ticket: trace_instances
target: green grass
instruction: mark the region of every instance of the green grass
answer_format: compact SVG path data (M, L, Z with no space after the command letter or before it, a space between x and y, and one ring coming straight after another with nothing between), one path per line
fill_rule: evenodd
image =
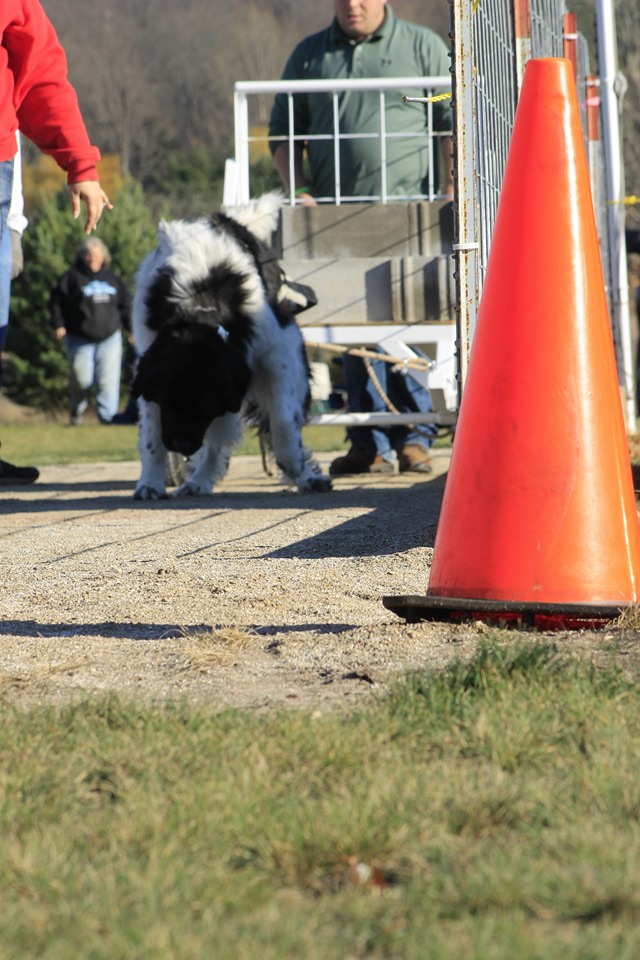
M488 641L471 663L457 663L440 674L413 674L384 701L365 712L346 717L292 712L262 715L233 711L213 715L181 704L155 710L109 698L63 708L45 706L26 712L0 704L0 955L3 959L206 960L397 958L404 960L635 960L640 950L640 705L636 677L558 657L551 645L526 641L504 647Z
M125 461L138 459L137 442L138 431L136 426L106 426L95 423L70 428L66 423L49 422L0 424L1 457L15 464L31 464L37 467L75 463ZM304 429L305 443L316 452L336 451L346 448L344 428L311 426ZM236 453L250 455L259 453L259 446L254 434L248 432L242 445Z
M64 422L38 422L0 424L1 457L15 464L30 464L38 467L74 463L106 462L138 460L137 446L138 428L134 426L106 426L95 423L88 423L78 427L70 427ZM306 445L316 453L347 450L344 427L330 426L309 426L304 428L303 435ZM244 441L236 452L242 455L259 455L259 445L254 431L247 431ZM436 440L436 446L451 446L450 436Z

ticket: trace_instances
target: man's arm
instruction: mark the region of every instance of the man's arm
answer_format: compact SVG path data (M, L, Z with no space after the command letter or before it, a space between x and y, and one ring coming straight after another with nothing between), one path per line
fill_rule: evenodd
M304 148L302 142L297 141L294 146L294 181L293 190L297 204L305 206L317 206L316 201L307 189L301 190L308 187L304 180L303 165L303 156ZM290 195L292 191L290 177L290 149L289 142L281 142L275 149L273 153L274 164L282 182L285 190Z
M8 52L9 66L14 78L13 100L20 128L44 153L50 154L67 174L74 218L79 217L81 200L85 202L87 210L85 233L90 233L95 227L105 206L110 209L110 201L100 186L96 165L101 153L90 142L77 100L76 92L68 80L66 56L53 27L39 0L21 0L22 18L17 18L3 33L2 44Z
M288 138L290 132L289 102L285 94L276 94L272 106L269 123L270 148L275 166L285 190L289 195L293 192L296 202L301 205L315 206L316 202L311 193L300 188L310 186L303 171L303 160L306 144L297 138L294 142L294 183L291 185L290 154L290 142ZM281 80L296 80L305 77L304 61L308 58L304 51L307 41L304 41L293 50L286 63L281 75ZM298 93L294 98L294 111L293 126L297 136L304 135L309 129L308 105L306 96ZM302 192L296 194L297 189Z

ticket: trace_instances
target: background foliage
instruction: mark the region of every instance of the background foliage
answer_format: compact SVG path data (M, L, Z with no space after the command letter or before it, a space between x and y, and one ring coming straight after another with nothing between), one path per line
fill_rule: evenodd
M79 0L43 0L67 53L70 72L92 140L101 147L100 176L117 208L103 219L98 232L112 250L114 266L133 284L136 266L152 246L159 217L201 215L221 202L225 159L233 154L233 81L278 78L289 51L300 38L328 24L334 3L309 0L276 0L268 5L250 0L211 4L210 0L184 0L178 6L171 0L109 0L109 5L87 4ZM50 335L47 302L52 284L68 266L82 237L80 225L70 218L63 176L52 161L25 141L24 160L25 197L30 224L24 238L25 274L14 284L5 389L15 401L48 408L66 405L67 372L63 349ZM640 0L616 0L620 66L628 84L623 115L627 194L640 194L640 151L636 150L640 121L640 54L637 42L640 31ZM449 0L392 0L396 15L427 24L446 38L450 28ZM595 37L595 0L574 0L568 4L578 15L579 29L591 40L592 70L598 70ZM257 157L250 181L255 192L275 187L278 182L269 156ZM640 225L637 207L629 208L629 225Z
M67 192L64 188L56 193L42 196L38 209L23 237L25 270L12 286L11 319L8 338L9 359L5 366L5 385L8 395L24 404L50 409L64 407L67 402L67 363L63 345L54 339L49 316L49 299L52 287L56 280L71 264L84 237L80 221L74 221L70 215ZM128 179L112 195L115 203L114 210L104 217L99 234L112 252L112 268L132 286L140 259L153 248L156 233L155 224L140 185Z
M213 4L208 0L184 0L179 5L170 0L109 0L109 4L87 4L79 0L45 0L46 8L67 50L71 77L78 90L89 128L102 150L120 155L125 175L132 174L147 187L166 169L168 157L175 149L188 151L200 145L208 153L221 158L232 155L233 121L232 94L235 80L277 79L290 48L304 36L325 26L333 12L333 0L275 0L268 4L247 0ZM640 157L636 148L640 128L640 0L615 0L620 68L629 86L623 103L624 149L629 193L640 194ZM446 38L450 29L450 0L390 0L397 15L426 24ZM594 38L595 0L568 0L567 7L578 14L578 27L586 36ZM591 43L592 70L597 71L597 45Z

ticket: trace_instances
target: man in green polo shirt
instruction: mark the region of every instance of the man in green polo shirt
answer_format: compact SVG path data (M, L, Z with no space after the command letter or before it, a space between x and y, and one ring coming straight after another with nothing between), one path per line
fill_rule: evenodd
M449 75L450 63L447 49L441 38L430 29L396 18L386 0L335 0L335 19L326 29L301 41L287 60L281 79L342 79ZM375 200L381 196L380 112L378 91L345 91L339 95L339 123L341 133L376 134L372 137L341 140L341 196ZM426 107L403 104L402 96L424 96L425 90L417 87L386 93L385 120L387 133L414 134L410 139L387 138L387 194L405 199L428 194L429 147L426 135ZM332 199L335 195L334 144L332 139L307 141L307 148L311 183L307 184L302 171L303 143L298 141L295 147L296 190L308 185L310 197ZM334 130L332 93L294 94L294 134L308 136L332 134ZM275 97L269 125L269 137L286 137L289 132L288 103L286 95L280 94ZM276 166L285 187L289 192L289 143L272 139L271 148ZM451 130L451 114L449 102L433 103L433 125L435 130ZM451 191L451 140L442 138L446 173L435 177L436 188L441 180L444 194ZM308 199L305 191L297 194L301 202Z
M335 18L327 28L302 40L294 49L282 73L283 80L378 78L447 76L451 70L447 48L441 38L428 28L396 18L386 0L335 0ZM270 147L277 170L287 193L294 193L298 203L308 206L335 198L334 110L332 93L296 93L293 97L293 134L311 139L294 141L294 183L290 184L289 111L288 97L282 93L275 97L269 124ZM383 185L381 167L379 95L378 91L346 91L338 94L339 132L347 134L377 134L340 141L340 198L344 200L374 201L382 199ZM413 134L410 138L386 138L386 195L388 201L417 199L428 193L429 149L427 133L427 107L403 103L402 96L424 97L426 91L417 86L386 93L384 120L387 133ZM331 475L362 473L431 472L429 449L436 429L352 427L348 432L351 450L330 465ZM375 374L386 394L399 412L430 412L430 395L412 378L389 370L389 364L374 361ZM349 409L354 412L385 410L385 404L358 357L344 356L344 367ZM447 196L453 196L451 137L441 137L441 156L433 150L433 159L440 167L433 172L433 183ZM449 101L433 103L433 129L443 131L452 129ZM306 147L309 174L303 173ZM327 139L313 140L315 135L330 135Z

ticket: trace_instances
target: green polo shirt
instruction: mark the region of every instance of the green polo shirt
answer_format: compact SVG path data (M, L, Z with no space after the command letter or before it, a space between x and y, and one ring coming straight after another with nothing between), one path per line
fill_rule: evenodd
M294 50L284 68L282 79L378 78L449 75L450 63L447 48L439 36L427 28L396 18L388 5L384 21L376 32L359 43L343 33L335 19L328 28L304 39ZM427 136L407 140L387 139L387 192L389 196L428 193L429 152ZM372 198L381 194L380 142L376 138L341 141L341 195ZM339 123L341 133L380 133L379 95L376 91L350 91L339 94ZM294 133L308 135L333 133L333 103L331 93L294 94ZM402 96L425 96L424 89L410 88L386 93L385 118L387 132L425 134L427 105L402 103ZM308 156L314 196L334 196L334 148L332 140L308 142ZM269 124L269 136L285 136L289 133L287 96L279 94L275 98ZM451 130L450 101L446 100L433 105L435 130ZM434 157L440 152L435 144ZM271 151L278 143L271 141Z

